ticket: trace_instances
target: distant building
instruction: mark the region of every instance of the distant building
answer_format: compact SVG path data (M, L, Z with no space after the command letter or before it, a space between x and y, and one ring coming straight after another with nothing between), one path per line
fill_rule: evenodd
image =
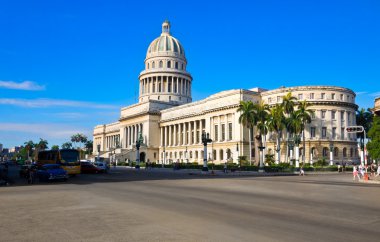
M113 123L96 126L93 133L94 139L94 156L100 147L100 156L107 157L114 153L120 161L136 159L136 142L141 135L144 141L140 149L140 161L150 160L158 163L183 162L202 162L204 155L201 140L201 132L208 132L213 142L208 147L208 159L218 163L229 161L237 162L239 156L249 157L249 133L247 128L239 123L240 113L236 112L240 102L250 100L256 103L263 101L271 106L282 102L282 97L290 92L299 100L305 100L311 104L310 109L315 111L312 122L306 125L305 134L306 140L305 161L310 162L325 158L329 160L330 149L333 145L334 161L358 161L356 134L347 134L346 127L356 124L355 112L358 107L355 103L356 94L348 88L331 86L303 86L268 90L260 88L227 90L212 95L202 100L192 102L192 86L193 78L186 68L187 62L184 49L178 40L171 35L169 22L165 21L162 25L162 34L150 43L145 60L145 69L139 74L139 102L121 109L119 120ZM276 149L273 134L268 134L266 152L273 155ZM251 160L258 163L259 155L258 144L252 136L253 143ZM281 161L285 161L287 152L284 131L281 146ZM240 80L231 80L238 84Z

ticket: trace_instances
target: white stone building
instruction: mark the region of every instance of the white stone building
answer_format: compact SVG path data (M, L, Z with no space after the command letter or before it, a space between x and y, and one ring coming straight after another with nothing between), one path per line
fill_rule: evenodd
M119 120L114 123L96 126L94 130L94 155L98 155L97 148L101 148L99 154L104 157L114 157L120 161L128 160L135 160L136 154L135 144L140 134L143 138L143 143L140 149L140 160L160 163L165 162L196 162L201 163L203 159L203 146L200 141L202 132L208 132L213 141L208 147L208 159L220 164L228 160L237 162L238 156L249 156L248 129L239 124L238 120L240 114L236 111L241 100L251 100L256 103L262 100L270 105L281 102L281 97L290 92L301 101L305 99L312 104L312 109L316 111L312 123L307 126L306 130L307 144L305 152L306 163L326 155L327 149L332 141L334 143L334 160L357 160L356 140L354 136L345 133L345 127L355 124L355 112L357 108L355 101L355 93L349 89L345 88L329 86L306 86L268 90L258 88L229 90L217 93L199 101L193 102L191 97L192 75L186 71L187 61L184 49L180 42L170 34L170 23L166 20L162 25L162 34L149 45L145 61L145 70L140 73L139 77L140 83L139 100L137 104L122 108ZM258 162L258 155L257 144L253 143L251 161ZM268 135L267 153L273 153L271 135ZM281 153L283 162L287 149L284 141Z

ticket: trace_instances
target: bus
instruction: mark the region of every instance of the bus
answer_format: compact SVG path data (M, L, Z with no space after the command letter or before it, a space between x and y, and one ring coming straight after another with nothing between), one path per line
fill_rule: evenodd
M37 157L36 162L38 166L41 166L45 164L57 164L61 165L64 170L66 170L69 175L75 175L80 174L81 169L80 164L80 158L79 151L74 149L62 149L58 150L53 150L39 151Z

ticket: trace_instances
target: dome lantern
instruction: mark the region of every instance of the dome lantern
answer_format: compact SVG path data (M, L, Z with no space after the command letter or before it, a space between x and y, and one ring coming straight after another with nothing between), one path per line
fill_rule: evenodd
M165 20L162 25L162 35L166 34L170 35L170 22L167 20Z

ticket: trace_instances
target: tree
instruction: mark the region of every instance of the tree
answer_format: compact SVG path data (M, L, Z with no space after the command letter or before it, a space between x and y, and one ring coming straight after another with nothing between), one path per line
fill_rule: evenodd
M296 113L297 113L297 117L300 119L301 123L302 134L303 144L303 148L302 152L303 158L303 164L305 161L305 148L306 144L305 137L305 128L307 123L311 123L311 117L314 112L313 110L309 109L310 105L306 100L305 100L298 103L298 107Z
M284 114L286 119L290 117L290 114L294 113L295 101L297 101L297 98L293 96L291 92L290 92L283 96L282 101L282 105L284 110ZM285 125L286 131L286 150L287 148L286 157L286 161L288 161L288 155L289 149L288 151L289 145L288 147L289 131L289 126L287 125ZM286 123L289 123L289 121L287 122L286 120Z
M259 141L259 146L261 147L265 147L265 139L268 129L267 123L269 108L269 106L262 101L258 102L260 103L254 104L253 110L254 108L255 117L254 121L255 119L254 125L256 126L258 134L256 136ZM260 169L263 169L264 165L264 155L263 150L259 150L263 153L260 154Z
M25 147L25 148L27 151L27 159L30 160L30 156L33 152L34 147L35 149L36 144L31 140L28 141L24 143Z
M269 130L276 133L276 150L277 154L275 160L278 165L280 161L280 157L281 153L280 154L281 148L280 146L281 142L282 131L285 127L285 118L283 110L284 110L282 105L278 104L275 105L275 106L270 109L269 117L268 120L268 124Z
M78 148L81 148L81 144L85 144L87 141L87 136L86 136L83 134L78 133L72 136L71 137L71 142L75 143L74 144L74 148L77 144L78 142L80 147Z
M373 115L372 113L368 108L367 111L363 108L362 108L356 112L356 124L359 126L363 126L366 133L368 133L371 127L373 120ZM360 143L362 148L364 147L364 134L363 132L361 133L357 133L357 137L360 139Z
M48 141L41 138L40 139L40 140L38 144L37 143L36 148L38 148L38 150L44 150L48 148Z
M254 125L255 121L254 106L251 100L247 101L240 101L240 104L238 109L236 110L241 113L240 114L239 119L239 123L240 123L247 127L249 131L249 153L250 154L249 161L251 166L252 148L252 129Z
M66 142L61 145L62 149L71 149L72 147L72 143L70 142Z
M93 150L93 142L92 140L88 140L85 144L85 147L87 154L91 154Z
M367 144L367 149L369 153L370 156L374 159L380 159L380 117L378 116L374 116L373 119L372 127L370 129L368 133L368 138L369 136L370 140Z
M59 150L59 146L57 145L52 145L51 149L54 150Z

